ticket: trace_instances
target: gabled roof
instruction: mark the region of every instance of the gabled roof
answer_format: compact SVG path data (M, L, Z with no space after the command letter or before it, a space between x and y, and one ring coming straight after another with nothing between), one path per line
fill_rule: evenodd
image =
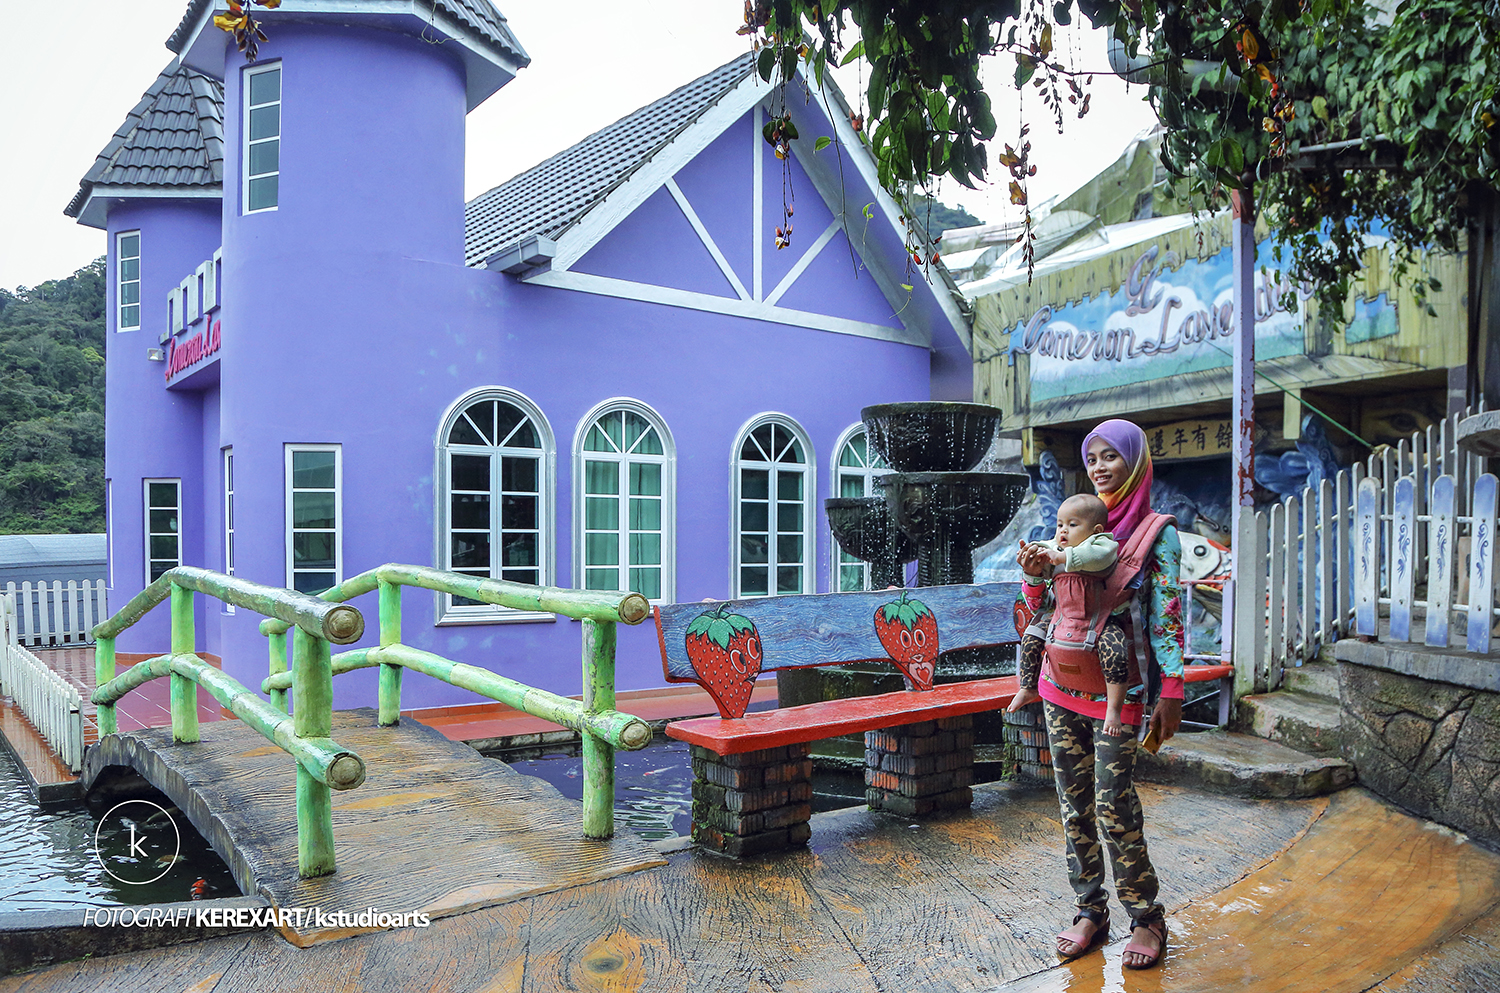
M223 170L222 86L217 80L174 64L163 71L122 123L79 184L81 188L63 212L93 226L104 227L104 206L90 204L95 195L114 189L135 196L220 196Z
M443 13L453 18L497 49L508 58L526 64L531 60L509 27L506 19L489 0L421 0L421 4ZM180 54L207 10L228 7L222 0L192 0L178 26L166 42L167 49ZM261 8L255 8L251 13L258 15L265 13ZM374 14L376 5L370 4Z
M572 226L753 71L754 54L749 52L634 112L562 152L471 200L465 208L466 233L465 256L468 265L480 266L497 251L532 235L555 239Z

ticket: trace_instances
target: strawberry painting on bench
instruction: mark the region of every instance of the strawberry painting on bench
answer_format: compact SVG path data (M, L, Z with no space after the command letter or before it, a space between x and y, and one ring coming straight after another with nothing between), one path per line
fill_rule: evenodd
M1001 583L822 594L810 594L657 605L654 610L666 681L700 684L709 692L724 719L744 718L757 678L780 670L859 663L891 663L902 673L910 690L932 692L943 663L941 653L1018 642L1014 609L1019 583Z
M935 666L939 653L939 635L936 617L926 604L910 597L909 591L903 591L900 599L878 607L874 614L874 628L879 642L902 673L911 689L925 690L932 689Z
M694 671L723 713L738 717L744 714L762 666L763 650L761 639L754 622L740 614L727 612L727 604L720 604L715 610L702 612L689 626L685 638L685 649Z

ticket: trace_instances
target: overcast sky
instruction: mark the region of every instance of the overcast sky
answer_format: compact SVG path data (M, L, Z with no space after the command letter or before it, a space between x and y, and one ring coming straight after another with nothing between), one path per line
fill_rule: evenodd
M0 286L13 289L68 275L105 251L104 235L61 214L96 155L172 56L163 45L186 9L186 0L4 0L4 30L0 32L0 93L5 93L0 150ZM534 63L469 116L466 195L472 197L745 51L748 40L734 34L742 15L742 0L638 0L631 4L593 0L496 0ZM1032 125L1033 161L1039 168L1030 188L1033 201L1069 192L1115 158L1133 136L1155 121L1139 87L1128 88L1104 71L1094 79L1091 113L1058 137L1033 90L1027 92L1024 108L1009 81L1013 58L993 59L986 79L995 102L1001 140L1015 142L1023 108ZM1009 209L1005 174L1000 169L991 188L975 193L948 182L939 191L940 200L961 204L984 221L1000 221ZM1103 38L1097 31L1063 34L1060 55L1080 68L1105 70ZM853 65L840 77L848 92L858 87Z

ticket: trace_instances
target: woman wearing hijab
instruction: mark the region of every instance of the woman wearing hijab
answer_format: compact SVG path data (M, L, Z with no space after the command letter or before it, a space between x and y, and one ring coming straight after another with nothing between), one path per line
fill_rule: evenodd
M1057 955L1069 961L1103 944L1108 938L1108 910L1100 836L1102 830L1119 899L1131 918L1132 941L1124 948L1123 965L1137 970L1157 965L1167 945L1165 910L1158 900L1158 879L1150 860L1143 830L1143 812L1132 780L1138 748L1137 734L1114 737L1104 734L1105 696L1062 687L1040 673L1040 657L1020 662L1021 689L1009 709L1014 710L1041 698L1044 708L1065 834L1070 882L1076 894L1077 914L1070 928L1057 936ZM1145 643L1161 674L1160 699L1147 701L1145 686L1131 687L1121 721L1135 732L1147 718L1158 742L1165 742L1179 730L1183 692L1183 640L1179 579L1181 548L1178 534L1169 521L1159 532L1145 559L1138 611L1144 628L1135 635ZM1160 526L1150 507L1152 464L1144 431L1132 422L1118 419L1100 423L1082 444L1087 476L1108 509L1107 527L1123 548L1138 527ZM1099 653L1127 653L1130 648L1118 626L1109 625L1099 644ZM1043 575L1039 546L1024 546L1017 559L1027 576ZM1042 605L1046 587L1023 583L1022 595L1032 613Z

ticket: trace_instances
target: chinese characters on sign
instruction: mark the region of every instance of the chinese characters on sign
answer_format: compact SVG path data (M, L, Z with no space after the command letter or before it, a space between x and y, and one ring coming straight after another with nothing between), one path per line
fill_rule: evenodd
M1203 420L1186 420L1153 427L1147 430L1147 440L1151 456L1156 461L1169 461L1231 454L1233 438L1230 422L1227 418Z

